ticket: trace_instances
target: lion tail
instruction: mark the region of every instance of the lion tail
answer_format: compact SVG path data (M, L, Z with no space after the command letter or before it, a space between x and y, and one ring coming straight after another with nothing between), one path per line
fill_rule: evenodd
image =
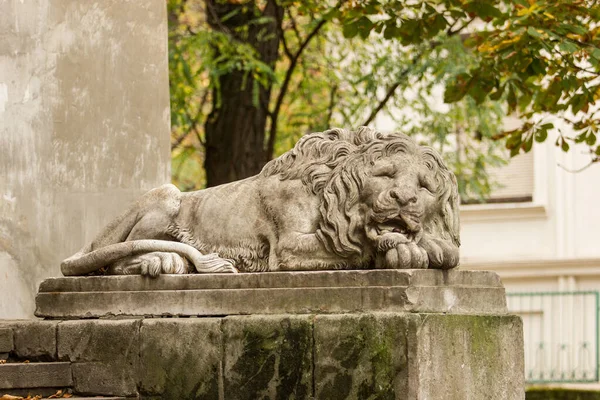
M237 272L230 260L223 259L214 253L204 255L195 248L189 245L183 243L163 240L134 240L108 245L89 252L79 252L61 262L61 271L64 276L75 276L88 274L113 263L123 258L143 253L156 252L169 252L176 253L192 262L198 272L204 273L219 272Z

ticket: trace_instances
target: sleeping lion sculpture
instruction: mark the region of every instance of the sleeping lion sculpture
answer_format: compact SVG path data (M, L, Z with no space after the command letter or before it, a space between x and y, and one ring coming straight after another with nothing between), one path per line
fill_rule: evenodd
M289 151L268 163L258 175L243 180L185 194L170 184L151 190L123 214L109 224L92 243L61 263L63 275L83 275L91 273L156 275L189 273L238 272L386 268L428 268L449 269L457 266L459 261L459 204L456 179L433 149L421 146L404 134L396 133L386 135L363 126L356 131L337 129L306 135Z

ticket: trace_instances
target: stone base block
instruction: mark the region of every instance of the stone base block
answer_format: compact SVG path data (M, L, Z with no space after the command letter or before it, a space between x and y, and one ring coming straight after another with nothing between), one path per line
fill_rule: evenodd
M139 397L143 399L230 399L237 400L272 399L365 399L369 398L411 400L523 400L524 392L522 324L519 317L507 315L452 315L436 313L376 313L232 316L217 318L161 318L106 320L79 320L58 322L58 355L64 368L70 368L73 376L72 388L76 394Z
M220 316L227 315L336 313L385 311L396 312L445 312L475 314L496 314L506 312L505 292L497 275L493 272L453 270L449 271L431 270L357 270L351 271L333 271L226 274L163 275L155 279L141 276L115 276L51 278L42 282L36 301L36 316L59 319L94 318L108 316Z

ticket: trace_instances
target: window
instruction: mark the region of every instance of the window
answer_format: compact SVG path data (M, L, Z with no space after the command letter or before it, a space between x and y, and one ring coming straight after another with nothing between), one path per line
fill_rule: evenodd
M500 186L494 190L486 202L491 203L522 202L532 202L534 185L533 164L533 150L525 154L520 154L510 159L508 164L504 166L495 168L489 170L491 180L497 183Z

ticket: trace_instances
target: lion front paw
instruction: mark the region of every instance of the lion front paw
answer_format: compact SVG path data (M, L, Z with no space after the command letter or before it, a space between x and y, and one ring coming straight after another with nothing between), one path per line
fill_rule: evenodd
M377 236L376 241L377 251L384 253L390 250L402 245L406 245L410 244L410 240L404 235L398 233L394 233L390 232Z
M428 262L427 253L413 242L407 243L399 244L385 252L385 257L381 260L383 268L390 269L420 269L427 268Z
M450 269L456 267L459 262L459 251L458 247L448 241L438 239L424 238L418 245L423 248L427 254L429 266L429 268L442 269Z

